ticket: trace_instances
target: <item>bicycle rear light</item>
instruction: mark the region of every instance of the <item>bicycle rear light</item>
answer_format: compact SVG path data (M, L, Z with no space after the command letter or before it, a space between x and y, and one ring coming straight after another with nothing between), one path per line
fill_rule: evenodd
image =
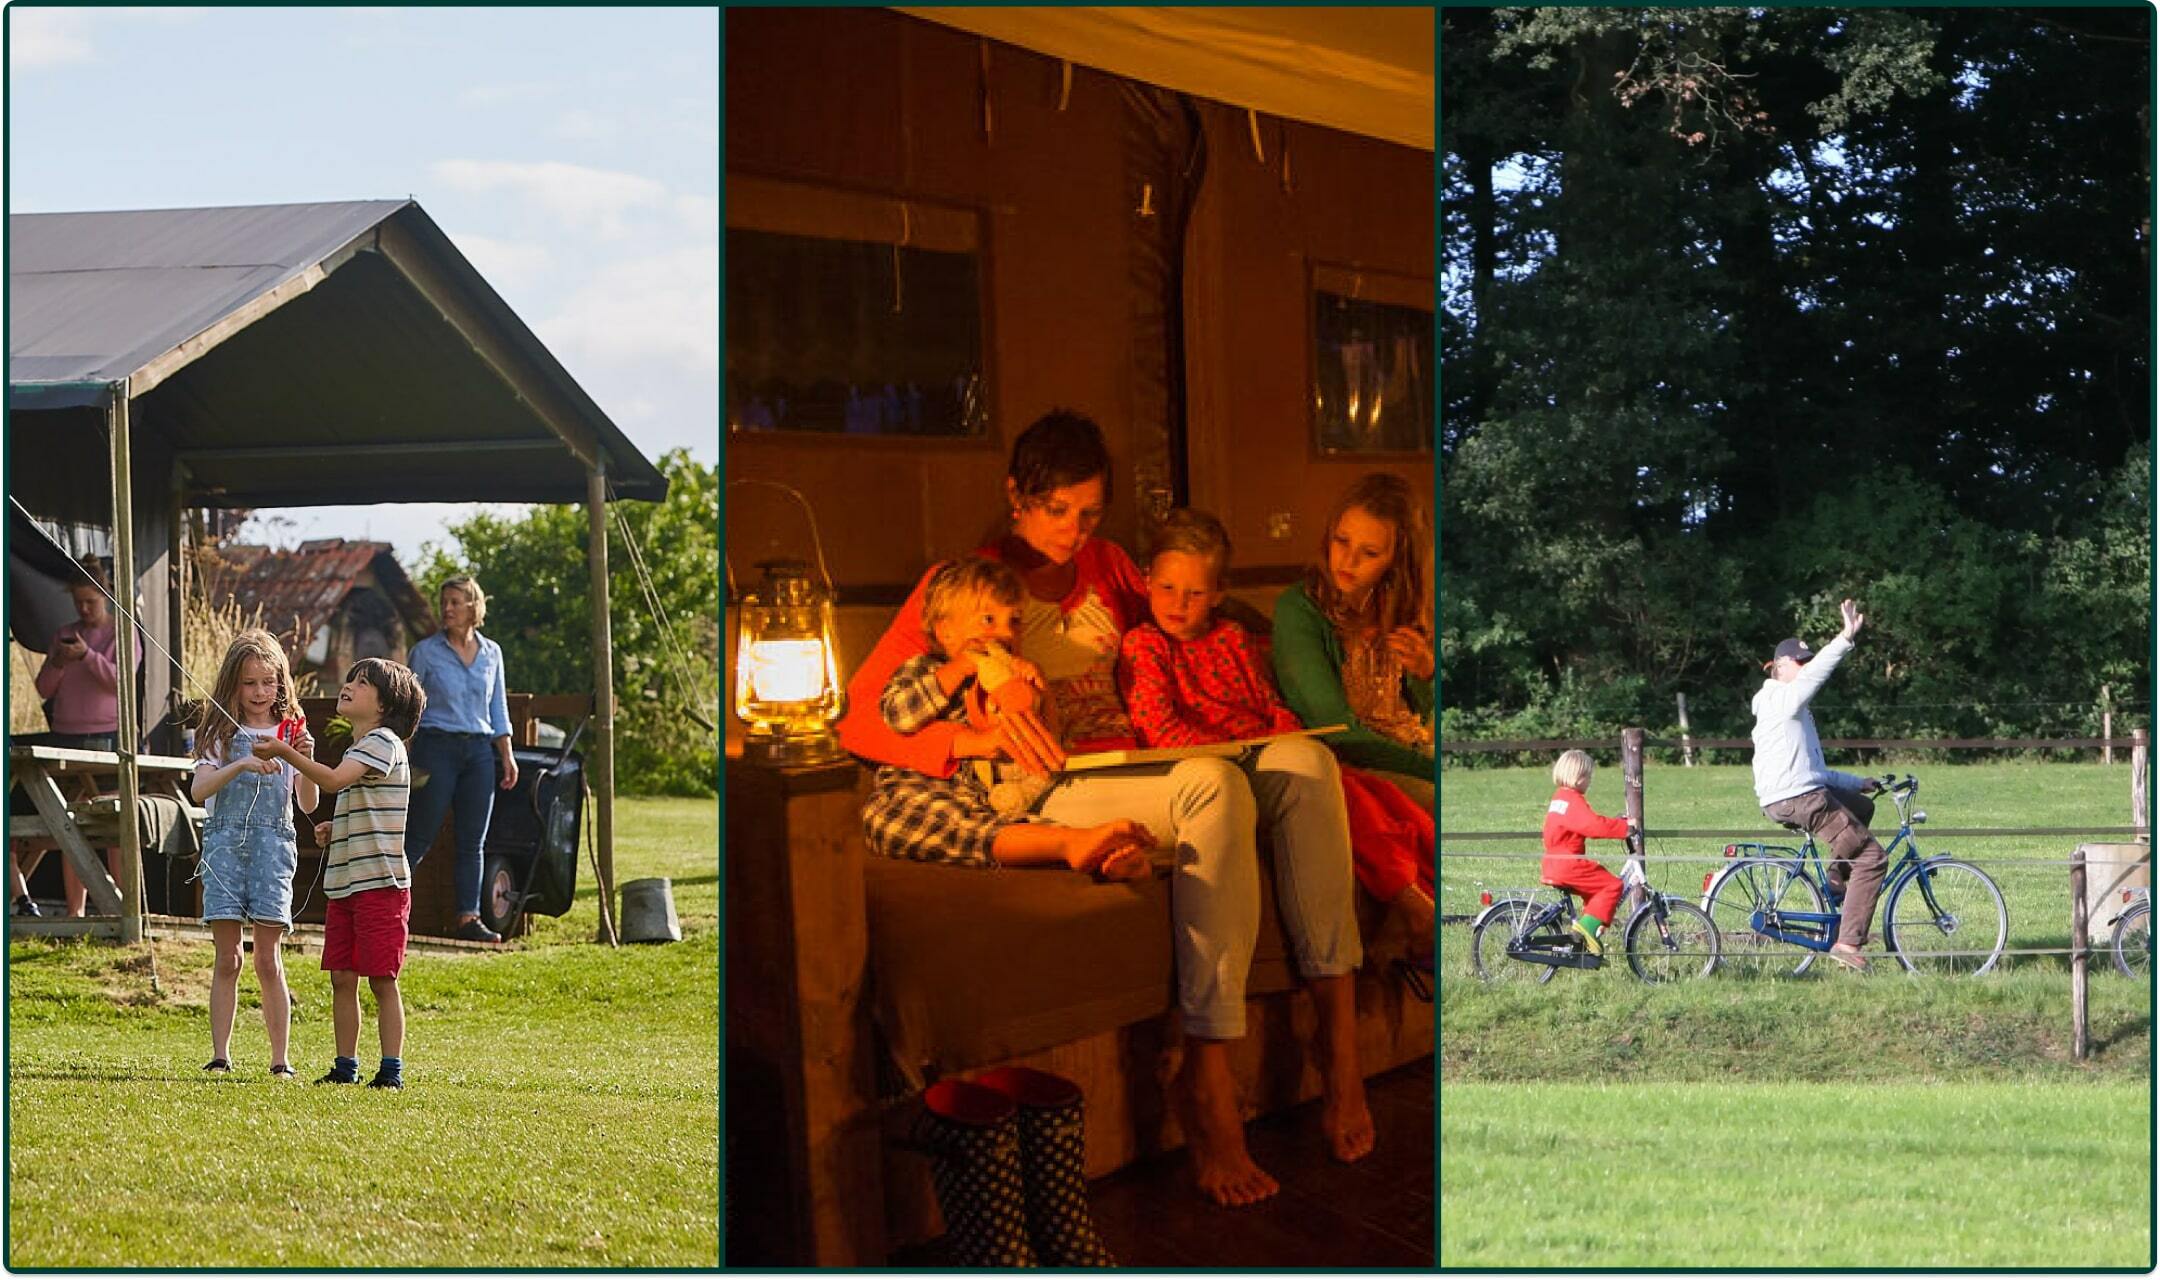
M1738 846L1733 844L1729 844L1724 847L1723 856L1731 858L1737 855Z
M1703 884L1702 889L1705 894L1710 890L1711 883L1715 876L1715 872L1706 872L1703 878Z

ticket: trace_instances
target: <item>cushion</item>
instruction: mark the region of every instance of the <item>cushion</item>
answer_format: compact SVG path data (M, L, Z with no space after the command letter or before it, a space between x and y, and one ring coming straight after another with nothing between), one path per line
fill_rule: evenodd
M910 1082L1002 1061L1162 1015L1176 1008L1169 876L1115 885L1057 869L975 869L866 856L870 982L875 1013L894 1063ZM1275 909L1272 876L1263 876L1262 922L1247 992L1256 995L1292 989L1297 980Z

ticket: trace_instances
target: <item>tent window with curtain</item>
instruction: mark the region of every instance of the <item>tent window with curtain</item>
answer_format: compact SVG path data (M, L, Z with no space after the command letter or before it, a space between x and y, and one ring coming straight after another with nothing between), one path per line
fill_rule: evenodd
M1317 264L1312 271L1312 396L1316 448L1322 455L1430 453L1433 439L1433 385L1429 358L1434 338L1431 282Z
M979 215L972 210L730 175L727 238L727 414L730 431L979 439L987 434L984 303L985 281Z

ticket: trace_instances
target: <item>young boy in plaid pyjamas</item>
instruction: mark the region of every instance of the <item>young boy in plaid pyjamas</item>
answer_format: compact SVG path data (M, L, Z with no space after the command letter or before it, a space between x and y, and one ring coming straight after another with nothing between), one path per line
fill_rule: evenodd
M889 763L879 769L862 817L872 849L883 856L979 867L1061 865L1109 879L1133 879L1150 874L1153 837L1141 823L1125 820L1088 828L1064 827L1031 819L1025 812L1001 812L991 797L991 782L961 758L991 759L1000 751L995 719L1000 708L1026 704L1042 686L1038 669L1009 652L1019 632L1024 589L1015 571L1000 561L970 556L945 565L932 578L924 595L923 616L931 651L908 660L894 672L880 699L881 716L895 733L912 734L939 720L963 721L969 726L954 739L950 774L940 778Z

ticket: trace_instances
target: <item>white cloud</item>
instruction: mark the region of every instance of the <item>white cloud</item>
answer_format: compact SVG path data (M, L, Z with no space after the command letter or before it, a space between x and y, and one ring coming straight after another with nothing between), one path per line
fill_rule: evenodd
M11 70L23 70L65 65L90 61L94 51L88 35L89 13L83 10L36 8L17 8L10 18L9 55Z
M11 70L26 70L98 61L92 37L94 26L112 27L125 20L147 21L162 25L183 25L198 20L208 11L202 7L115 7L107 10L18 7L11 16L9 52Z
M569 141L598 141L613 137L617 131L616 124L609 118L578 107L558 113L553 130L555 136Z
M550 321L536 326L544 342L610 365L658 361L706 379L719 373L719 252L714 243L621 261L598 271L590 281L572 294Z
M500 291L524 288L547 276L553 267L553 257L546 245L493 238L469 232L456 232L449 236L480 273Z
M543 82L531 81L474 85L460 91L455 100L459 106L470 108L488 108L510 105L518 102L540 99L551 95L556 90L553 85Z
M632 174L551 161L531 163L453 159L434 163L430 168L438 179L459 190L470 192L509 191L532 201L573 227L594 232L606 239L619 239L628 233L627 215L635 211L663 206L668 198L665 185L655 180Z
M677 195L673 200L674 207L684 226L694 236L709 240L717 240L720 235L721 207L718 197L690 195Z

